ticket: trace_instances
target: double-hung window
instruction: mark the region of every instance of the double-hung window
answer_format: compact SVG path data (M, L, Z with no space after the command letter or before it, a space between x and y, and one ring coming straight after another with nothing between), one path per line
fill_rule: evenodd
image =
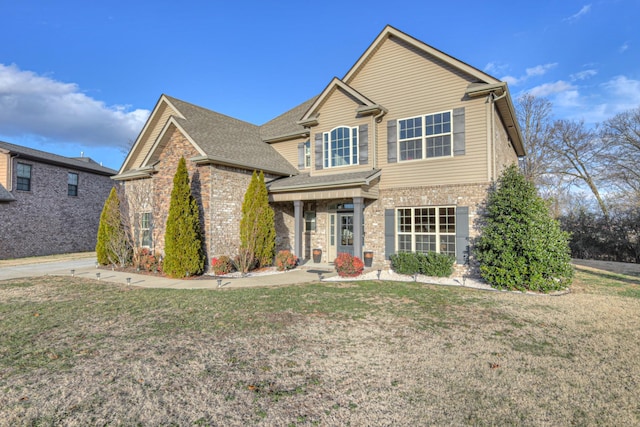
M436 252L456 256L455 244L456 238L456 207L412 207L397 209L397 249L401 252Z
M24 191L31 191L31 173L32 169L31 165L26 164L22 163L17 163L17 190Z
M324 168L354 165L358 164L358 126L354 127L338 127L330 131L323 134L323 144Z
M141 238L141 243L140 241L142 247L152 247L152 236L151 232L152 224L152 212L145 212L141 214L140 222Z
M68 175L68 196L78 196L78 174L76 173L69 172Z
M398 120L398 140L399 160L401 161L448 156L452 155L452 111L446 111L438 113Z

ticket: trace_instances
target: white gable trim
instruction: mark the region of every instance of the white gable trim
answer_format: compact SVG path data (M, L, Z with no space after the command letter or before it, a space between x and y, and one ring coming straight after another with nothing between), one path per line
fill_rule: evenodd
M358 108L364 111L368 108L362 109L362 107L369 107L373 111L378 105L341 80L336 77L334 77L330 83L326 87L316 100L310 107L298 123L311 121L318 109L333 92L333 90L339 88L357 100L362 105Z
M153 157L161 142L173 124L176 128L193 146L198 152L202 156L206 156L205 152L190 136L183 128L174 117L170 117L165 124L162 129L143 161L141 167L147 166L147 164Z

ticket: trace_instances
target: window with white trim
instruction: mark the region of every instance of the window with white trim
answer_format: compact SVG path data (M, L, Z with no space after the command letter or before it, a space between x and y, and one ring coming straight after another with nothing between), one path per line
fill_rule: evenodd
M141 240L140 242L142 247L152 247L152 236L151 232L152 224L152 212L145 212L141 214L140 222Z
M398 157L399 161L422 159L428 158L452 156L452 111L446 111L433 114L403 119L398 120Z
M436 252L455 256L456 226L455 222L456 216L456 207L413 207L411 208L398 208L396 212L397 234L397 251L402 252Z
M323 134L323 146L324 168L354 165L358 164L358 126L354 127L337 127L330 131Z

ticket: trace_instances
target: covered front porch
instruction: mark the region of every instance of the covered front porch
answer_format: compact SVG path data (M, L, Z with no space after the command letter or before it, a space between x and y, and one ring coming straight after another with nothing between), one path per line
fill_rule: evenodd
M347 174L312 177L305 175L297 176L269 183L270 200L275 206L279 205L293 214L289 233L292 237L291 246L293 253L302 260L313 260L313 251L321 250L320 262L325 263L333 262L338 253L346 252L363 259L364 252L367 248L367 231L365 225L366 207L378 198L379 169Z

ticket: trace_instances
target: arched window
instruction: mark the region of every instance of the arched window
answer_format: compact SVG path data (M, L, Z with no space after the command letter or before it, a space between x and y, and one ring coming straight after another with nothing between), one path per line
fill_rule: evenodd
M335 128L329 132L323 133L324 147L323 153L324 159L324 168L353 165L358 164L358 127L343 127Z

